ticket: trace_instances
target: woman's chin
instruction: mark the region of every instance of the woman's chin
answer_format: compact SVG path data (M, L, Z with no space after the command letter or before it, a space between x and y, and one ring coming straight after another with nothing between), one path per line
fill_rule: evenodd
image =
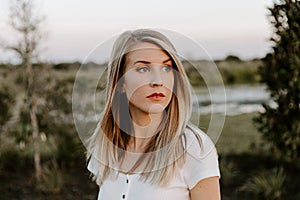
M164 112L165 111L165 107L160 104L154 104L149 108L148 113L151 114L160 114Z

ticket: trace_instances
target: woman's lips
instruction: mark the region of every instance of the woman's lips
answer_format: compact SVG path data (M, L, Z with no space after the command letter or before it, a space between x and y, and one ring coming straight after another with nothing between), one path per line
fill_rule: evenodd
M159 100L165 97L166 96L162 93L154 93L146 97L153 100Z

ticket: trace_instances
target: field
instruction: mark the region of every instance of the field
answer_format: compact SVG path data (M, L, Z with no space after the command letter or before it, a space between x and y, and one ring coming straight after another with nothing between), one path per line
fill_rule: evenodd
M35 199L74 199L95 200L97 195L97 185L90 179L85 162L85 150L70 119L71 111L72 88L75 80L75 75L80 65L79 63L66 64L62 63L54 65L48 64L41 69L35 66L35 71L38 75L36 80L37 93L45 96L41 97L48 100L43 102L39 108L40 132L44 139L41 150L43 167L45 171L42 185L36 185L34 178L34 170L30 135L26 123L26 115L23 121L18 116L24 94L23 87L24 81L23 72L20 66L10 66L0 65L0 89L11 92L16 102L11 102L12 115L9 122L9 132L0 127L0 185L0 200ZM270 192L281 197L276 199L300 199L300 181L294 177L300 173L299 167L294 166L293 162L279 161L272 155L267 142L263 140L253 122L253 118L257 113L252 113L232 116L226 116L222 132L216 142L220 162L222 199L274 199L273 197L265 198L266 192ZM257 84L259 80L256 71L261 63L258 59L251 61L217 61L216 63L224 80L225 84ZM88 62L88 69L83 71L80 85L92 88L92 81L97 81L99 76L93 72L99 66ZM204 83L194 70L187 66L187 73L193 85L200 86ZM210 121L210 115L205 115L200 117L199 127L205 132ZM104 81L101 77L94 89L101 90L104 86ZM205 61L200 61L193 64L205 66ZM87 96L81 96L80 100L84 101ZM10 123L17 120L17 124ZM99 71L103 72L103 68Z
M19 168L9 170L3 168L0 172L0 178L2 187L0 188L1 200L24 199L80 199L91 200L96 198L97 192L97 188L94 182L89 178L89 174L85 167L84 156L84 151L82 151L80 156L74 164L64 167L61 171L61 175L64 181L62 189L57 193L53 193L37 192L34 185L33 176L32 161L26 159L27 164L21 164ZM262 163L256 163L256 159L262 159L262 157L254 157L259 150L262 140L260 139L260 135L257 131L252 122L252 118L255 114L244 114L237 116L227 116L225 122L223 131L216 145L220 158L221 171L223 166L228 167L228 163L234 164L234 171L240 170L239 171L245 170L250 173L249 167L245 169L245 163L252 165L254 169ZM234 191L241 185L230 185L222 187L223 199L234 199L232 198L228 198L232 191ZM203 116L201 119L201 125L204 129L209 120L209 116ZM221 182L222 181L230 182L228 175L222 174ZM244 162L240 169L238 159L242 159ZM242 184L244 178L239 178L239 184Z
M249 114L244 114L233 116L226 116L224 126L221 134L216 144L216 147L219 153L223 155L233 154L246 153L250 153L256 149L260 147L262 141L261 135L257 130L254 125L252 120L256 113L251 113ZM209 121L208 116L203 116L200 120L200 126L207 127ZM206 128L203 128L205 132Z

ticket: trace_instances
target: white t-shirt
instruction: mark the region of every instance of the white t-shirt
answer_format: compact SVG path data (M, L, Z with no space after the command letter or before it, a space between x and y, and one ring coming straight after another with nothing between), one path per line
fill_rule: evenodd
M177 200L189 200L189 190L193 188L198 182L206 178L216 176L220 177L220 173L218 163L218 156L213 143L209 137L199 129L195 132L201 137L203 147L201 148L194 134L188 129L186 129L187 144L186 159L183 167L178 169L167 187L160 187L150 184L148 181L144 182L139 179L140 174L130 174L118 173L117 178L107 178L103 183L99 191L98 200L124 200L122 199L131 200L164 200L168 199ZM93 174L97 174L98 170L98 161L92 156L87 169Z

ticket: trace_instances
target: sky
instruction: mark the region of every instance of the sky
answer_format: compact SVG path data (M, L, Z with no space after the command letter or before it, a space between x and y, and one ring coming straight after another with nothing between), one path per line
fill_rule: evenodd
M249 1L241 0L228 0L224 1L218 0L213 1L203 0L153 0L149 1L135 0L111 0L107 1L97 0L35 0L37 13L45 15L46 20L42 28L47 36L42 42L40 55L42 60L52 62L66 62L83 61L90 57L91 60L99 61L99 55L93 58L90 56L92 51L99 45L107 43L112 37L117 35L128 29L145 28L153 28L166 29L183 35L191 39L203 47L212 59L222 59L229 55L236 55L243 59L251 59L264 57L266 53L271 52L271 44L269 41L272 29L267 17L268 13L267 7L272 5L273 0L253 0ZM15 42L17 37L10 29L7 24L9 12L9 4L10 0L0 0L0 38L10 42ZM182 41L181 48L185 57L192 59L197 59L195 52L197 50ZM16 55L0 50L0 62L10 62L16 60ZM109 50L106 51L109 55Z

